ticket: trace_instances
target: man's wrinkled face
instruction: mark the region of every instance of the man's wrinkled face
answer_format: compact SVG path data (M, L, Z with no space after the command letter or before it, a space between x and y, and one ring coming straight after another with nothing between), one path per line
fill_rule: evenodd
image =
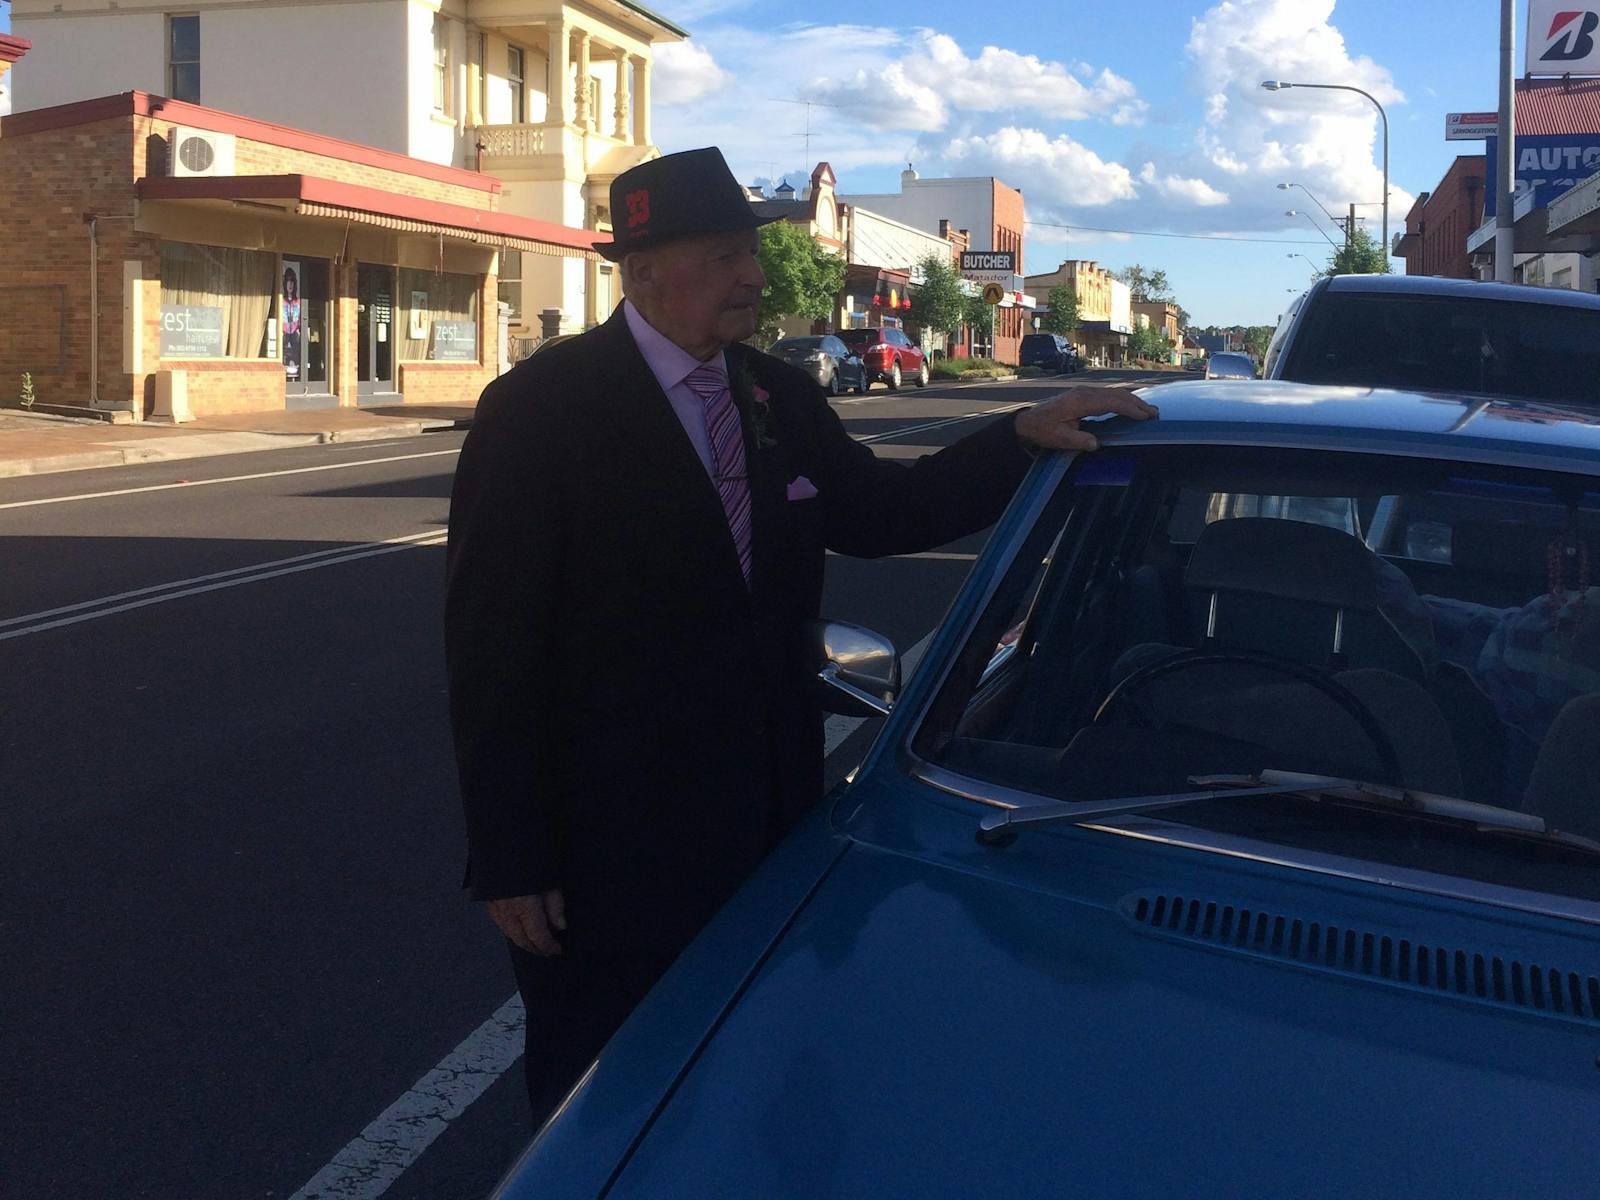
M756 330L756 305L766 282L757 258L760 242L758 230L681 237L655 249L640 252L633 270L640 285L634 301L654 327L690 352L703 358L723 347L751 336Z

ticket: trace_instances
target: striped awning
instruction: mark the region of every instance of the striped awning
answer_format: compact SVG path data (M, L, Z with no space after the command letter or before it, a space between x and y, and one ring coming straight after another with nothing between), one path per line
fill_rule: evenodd
M464 228L312 201L300 201L295 208L296 213L307 217L342 220L393 231L427 235L499 249L511 249L530 254L598 261L602 259L598 253L507 234Z

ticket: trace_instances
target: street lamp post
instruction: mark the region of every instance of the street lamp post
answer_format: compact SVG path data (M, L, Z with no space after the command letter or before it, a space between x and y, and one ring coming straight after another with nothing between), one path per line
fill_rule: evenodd
M1287 257L1292 259L1298 257L1313 267L1314 276L1319 276L1323 273L1323 269L1319 267L1311 260L1306 256L1297 252L1288 252Z
M1349 85L1308 84L1269 80L1262 82L1261 87L1271 91L1279 91L1293 87L1310 88L1322 90L1341 90L1355 93L1364 97L1376 107L1382 121L1383 133L1383 182L1382 223L1383 253L1386 263L1389 255L1389 187L1388 183L1389 169L1389 134L1387 116L1380 102L1365 90Z
M1341 225L1341 219L1334 216L1319 199L1300 183L1278 183L1277 190L1287 190L1291 188L1299 188L1323 211L1329 222L1335 225Z
M1290 209L1285 211L1285 217L1304 216L1312 226L1337 252L1340 248L1326 232L1314 220L1309 214L1302 211Z

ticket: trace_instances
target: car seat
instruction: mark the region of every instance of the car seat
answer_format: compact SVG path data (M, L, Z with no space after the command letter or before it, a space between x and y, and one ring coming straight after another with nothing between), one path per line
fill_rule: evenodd
M1548 827L1600 840L1600 772L1596 772L1594 760L1596 736L1600 731L1600 694L1588 694L1566 702L1550 725L1534 764L1525 795L1524 810L1544 819Z

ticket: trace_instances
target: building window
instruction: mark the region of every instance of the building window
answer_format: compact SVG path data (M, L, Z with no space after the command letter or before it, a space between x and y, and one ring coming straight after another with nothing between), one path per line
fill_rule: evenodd
M200 43L199 16L194 14L168 16L168 74L167 89L169 98L196 104L200 103Z
M434 14L432 28L433 54L433 109L440 113L450 113L449 20L441 14Z
M278 260L274 253L181 243L164 242L161 249L161 313L163 357L265 359L277 355L272 339L272 321L278 297Z
M480 31L476 38L477 90L476 91L477 117L476 124L488 123L488 34Z
M510 314L514 323L520 323L522 312L522 254L519 250L505 249L500 252L500 269L498 279L498 299L510 305Z
M396 328L399 344L398 361L477 361L477 313L482 277L404 268L399 273L400 318Z
M526 119L525 56L522 48L511 45L508 49L507 82L511 100L510 113L510 121L514 124L524 123Z

